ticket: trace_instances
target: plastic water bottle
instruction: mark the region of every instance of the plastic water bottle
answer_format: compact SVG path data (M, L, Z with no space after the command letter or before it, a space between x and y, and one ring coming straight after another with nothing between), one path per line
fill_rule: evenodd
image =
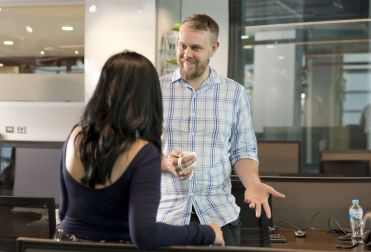
M357 243L362 243L363 231L363 210L361 206L359 204L359 200L357 199L353 199L352 201L352 205L349 209L349 214L350 224L352 232L352 237L351 235L352 242Z

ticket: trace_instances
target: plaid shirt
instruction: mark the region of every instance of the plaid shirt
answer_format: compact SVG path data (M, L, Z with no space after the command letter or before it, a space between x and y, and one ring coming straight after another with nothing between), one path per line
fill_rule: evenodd
M181 78L179 69L160 78L163 98L164 118L162 142L164 155L175 149L186 151L195 151L197 155L197 162L191 177L185 180L181 180L169 173L163 173L161 183L161 200L157 216L157 221L178 225L189 224L193 205L199 219L202 224L214 222L224 225L230 223L239 217L240 208L235 204L235 199L231 192L231 182L230 178L232 166L236 161L245 158L257 160L257 151L256 140L252 125L249 103L244 87L233 80L218 76L215 70L211 69L209 77L201 86L197 92Z

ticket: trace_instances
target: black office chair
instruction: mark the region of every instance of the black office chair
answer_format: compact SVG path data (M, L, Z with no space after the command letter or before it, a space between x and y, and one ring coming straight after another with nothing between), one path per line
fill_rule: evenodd
M55 203L54 198L40 198L22 197L0 196L0 251L4 251L11 252L16 251L16 239L20 236L24 236L42 238L50 238L54 235L56 227L55 210Z
M232 193L235 197L237 203L241 209L240 215L241 225L241 246L267 247L270 247L269 227L269 223L264 211L262 210L261 218L256 218L255 213L255 209L250 209L244 201L244 195L245 189L242 184L240 180L236 176L232 176Z
M359 177L370 176L370 161L368 160L321 160L320 163L320 174L323 174L327 176L334 176L355 177Z

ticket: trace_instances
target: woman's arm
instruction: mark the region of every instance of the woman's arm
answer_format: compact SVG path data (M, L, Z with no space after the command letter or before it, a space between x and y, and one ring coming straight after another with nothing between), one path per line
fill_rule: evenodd
M151 148L146 148L146 153L142 153L142 158L140 163L134 173L131 182L129 205L129 228L131 239L136 246L141 249L145 249L163 246L194 244L213 244L215 240L215 234L212 228L208 225L192 224L185 226L175 226L162 223L156 222L156 217L160 199L161 173L160 162L160 154L153 145Z

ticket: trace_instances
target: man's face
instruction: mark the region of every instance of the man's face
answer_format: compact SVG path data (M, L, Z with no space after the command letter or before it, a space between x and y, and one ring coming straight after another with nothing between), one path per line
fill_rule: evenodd
M196 79L201 76L204 72L209 70L208 65L211 58L215 52L218 46L217 42L211 43L211 35L209 31L200 31L194 30L189 27L189 23L184 23L181 27L179 34L178 42L177 55L177 60L182 78L188 81Z

